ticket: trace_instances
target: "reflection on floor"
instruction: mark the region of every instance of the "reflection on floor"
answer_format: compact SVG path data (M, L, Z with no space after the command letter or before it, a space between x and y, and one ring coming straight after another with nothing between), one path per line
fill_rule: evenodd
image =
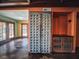
M14 41L10 41L12 42L6 44L2 46L0 46L0 59L78 59L79 54L58 54L54 53L48 54L30 54L28 53L27 44L27 38L23 39L19 39Z

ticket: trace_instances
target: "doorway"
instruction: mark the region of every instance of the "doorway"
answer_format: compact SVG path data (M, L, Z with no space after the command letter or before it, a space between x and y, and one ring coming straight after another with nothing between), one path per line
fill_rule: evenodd
M27 30L27 24L26 23L22 23L21 26L21 33L22 37L27 37L27 33L28 35Z

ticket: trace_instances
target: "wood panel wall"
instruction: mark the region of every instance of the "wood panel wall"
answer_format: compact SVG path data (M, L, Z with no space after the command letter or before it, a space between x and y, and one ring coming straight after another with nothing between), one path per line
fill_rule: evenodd
M52 34L56 35L54 34L61 35L67 35L67 31L68 27L67 29L68 23L67 19L68 21L67 17L68 18L66 14L60 14L62 13L58 14L52 14L54 15L53 18L52 26L53 26L52 28L53 30Z

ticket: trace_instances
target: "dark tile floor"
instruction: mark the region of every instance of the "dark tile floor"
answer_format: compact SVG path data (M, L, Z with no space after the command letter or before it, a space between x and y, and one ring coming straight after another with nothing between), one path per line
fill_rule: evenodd
M73 54L59 54L55 53L47 54L30 54L28 53L27 44L27 38L23 39L20 39L15 41L11 41L11 42L6 44L2 46L0 46L0 59L79 59L78 57L79 55L78 53L76 54L77 53ZM21 43L23 44L20 44ZM18 44L19 44L19 45L18 46Z

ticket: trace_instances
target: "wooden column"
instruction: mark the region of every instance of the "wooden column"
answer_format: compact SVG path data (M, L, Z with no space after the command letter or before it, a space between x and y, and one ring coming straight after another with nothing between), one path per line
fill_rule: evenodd
M78 12L74 11L72 13L72 23L71 27L72 31L71 29L72 35L74 36L73 40L74 38L73 43L73 51L71 52L75 52L76 50L76 23L77 17L77 13Z

